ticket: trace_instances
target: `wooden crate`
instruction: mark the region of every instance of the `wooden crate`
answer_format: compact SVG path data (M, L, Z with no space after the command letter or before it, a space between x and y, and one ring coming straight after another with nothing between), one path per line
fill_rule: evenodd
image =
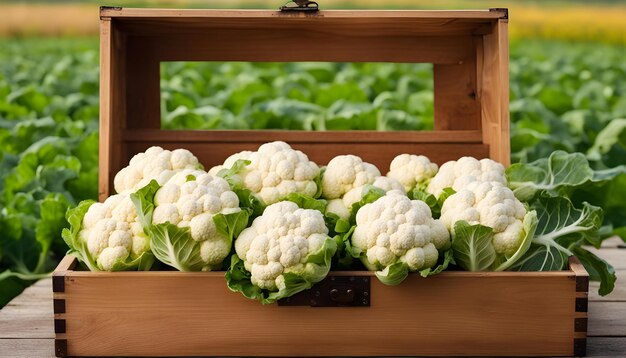
M322 165L337 154L355 153L385 171L394 155L407 152L423 154L440 163L466 155L509 163L508 60L508 11L499 8L488 11L324 11L306 14L270 11L172 10L101 8L101 100L99 197L101 201L112 193L113 176L133 155L153 145L191 150L208 169L236 151L254 149L266 141L283 140L308 154L311 159ZM413 274L397 288L381 285L370 272L333 272L325 281L285 303L263 306L227 289L223 273L139 272L97 273L75 270L76 260L68 255L55 271L53 281L57 356L437 356L462 355L520 356L541 355L568 356L585 354L588 276L581 264L572 260L568 270L560 272L496 273L445 272L427 280ZM160 63L164 61L253 61L428 62L434 65L435 131L425 132L177 131L160 130ZM357 286L359 307L327 307L331 290Z

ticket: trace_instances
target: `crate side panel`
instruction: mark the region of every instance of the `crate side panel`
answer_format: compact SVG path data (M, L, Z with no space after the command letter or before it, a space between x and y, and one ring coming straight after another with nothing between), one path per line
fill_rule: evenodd
M479 64L479 92L481 107L482 126L484 143L490 144L490 157L508 166L510 162L510 129L509 106L509 60L508 37L508 24L506 20L499 20L493 27L493 33L483 36L483 44L477 47L482 49L482 54L478 54Z
M303 151L312 160L321 165L325 165L335 156L345 154L351 154L359 156L364 160L377 166L381 172L386 173L393 158L399 154L406 153L414 153L428 156L432 162L441 164L450 160L455 160L463 156L472 156L478 158L489 158L488 146L480 144L468 144L460 143L454 144L432 143L404 143L400 144L388 143L372 143L362 144L361 143L291 143L293 148ZM221 165L228 156L243 150L255 150L267 140L257 142L237 143L209 143L169 142L165 144L157 142L135 142L126 144L129 160L132 155L143 151L153 145L160 145L164 148L172 150L178 148L184 148L189 150L197 156L202 164L208 169L216 165Z
M387 287L374 280L372 284L372 306L368 308L326 308L263 306L228 290L222 277L214 275L207 276L148 273L142 278L104 275L70 277L66 286L66 309L68 349L70 355L171 356L286 356L305 355L310 356L457 355L553 355L571 355L573 347L575 282L567 276L464 276L446 275L425 280L413 275L399 287ZM167 339L157 339L164 331L168 332Z
M494 17L488 18L460 18L451 13L437 17L412 16L410 12L396 12L394 17L389 11L379 12L353 12L351 16L336 16L343 14L322 11L316 14L265 13L260 16L239 16L243 14L230 11L219 14L213 11L214 16L189 16L183 17L176 15L158 18L145 18L133 17L132 19L116 18L127 33L140 36L148 35L189 34L212 31L216 29L230 28L239 29L266 29L276 33L287 32L296 26L304 31L325 33L336 32L353 36L365 33L388 36L418 35L439 36L470 35L490 31L489 25L498 19Z
M476 56L473 55L457 64L438 64L434 65L434 125L436 130L465 130L480 129L481 127L479 104L477 97L477 81Z
M285 32L273 31L263 27L246 29L234 28L218 28L199 33L129 36L131 42L141 42L144 47L152 49L154 56L161 61L229 61L282 62L316 61L327 62L410 62L443 63L451 64L460 62L474 54L474 48L471 36L386 35L364 30L357 34L345 33L333 28L312 29L302 28L299 23L294 23Z

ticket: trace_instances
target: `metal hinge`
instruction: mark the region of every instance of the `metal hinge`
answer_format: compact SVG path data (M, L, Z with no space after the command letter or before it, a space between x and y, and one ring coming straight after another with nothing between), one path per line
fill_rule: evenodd
M369 307L371 300L370 277L366 276L330 276L315 285L310 289L299 293L291 297L277 301L279 306L300 306L323 307Z
M314 1L304 0L293 0L288 2L280 8L280 11L285 12L315 12L319 11L319 7L318 3ZM289 4L296 4L294 6Z

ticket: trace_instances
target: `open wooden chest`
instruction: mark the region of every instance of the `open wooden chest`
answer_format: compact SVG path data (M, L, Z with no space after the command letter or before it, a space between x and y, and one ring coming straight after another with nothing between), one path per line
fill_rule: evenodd
M466 155L509 163L508 56L507 10L499 9L484 11L325 11L305 13L268 11L168 10L101 8L100 176L99 194L102 201L112 193L113 176L136 154L154 145L191 150L207 168L220 164L232 153L254 149L264 142L283 139L321 165L340 154L353 153L385 170L393 157L401 153L424 154L439 164ZM188 273L168 271L106 273L77 270L76 260L68 255L55 271L53 281L57 356L445 356L456 355L501 356L561 356L584 355L586 342L588 275L579 263L572 259L569 270L557 272L447 272L425 279L413 274L398 287L384 286L369 271L332 272L326 280L290 301L264 306L227 290L223 272ZM160 120L160 63L166 61L231 61L428 62L434 67L435 132L163 131ZM336 302L332 290L353 288L356 302Z

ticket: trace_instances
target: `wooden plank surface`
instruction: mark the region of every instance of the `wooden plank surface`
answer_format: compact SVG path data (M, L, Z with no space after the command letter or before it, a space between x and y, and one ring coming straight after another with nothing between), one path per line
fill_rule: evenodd
M14 358L25 357L54 357L52 298L51 279L45 279L28 288L25 292L0 311L0 357L10 357ZM622 281L626 281L626 269L623 265L626 261L626 249L618 249L617 245L623 245L617 240L610 240L605 243L607 247L597 251L599 255L617 267L618 277L617 289L610 295L601 299L594 293L590 292L589 321L588 357L626 357L626 290ZM593 289L598 286L593 283L589 289Z
M342 19L351 18L409 18L424 19L428 18L437 19L496 19L505 17L505 13L501 11L475 10L400 10L332 10L328 11L320 11L317 15L321 17ZM103 8L100 13L100 17L116 17L120 18L124 17L137 18L145 17L150 18L199 18L271 18L280 14L279 12L270 10L217 10L195 9L172 9L118 8ZM292 14L297 16L293 17L305 17L307 14Z

